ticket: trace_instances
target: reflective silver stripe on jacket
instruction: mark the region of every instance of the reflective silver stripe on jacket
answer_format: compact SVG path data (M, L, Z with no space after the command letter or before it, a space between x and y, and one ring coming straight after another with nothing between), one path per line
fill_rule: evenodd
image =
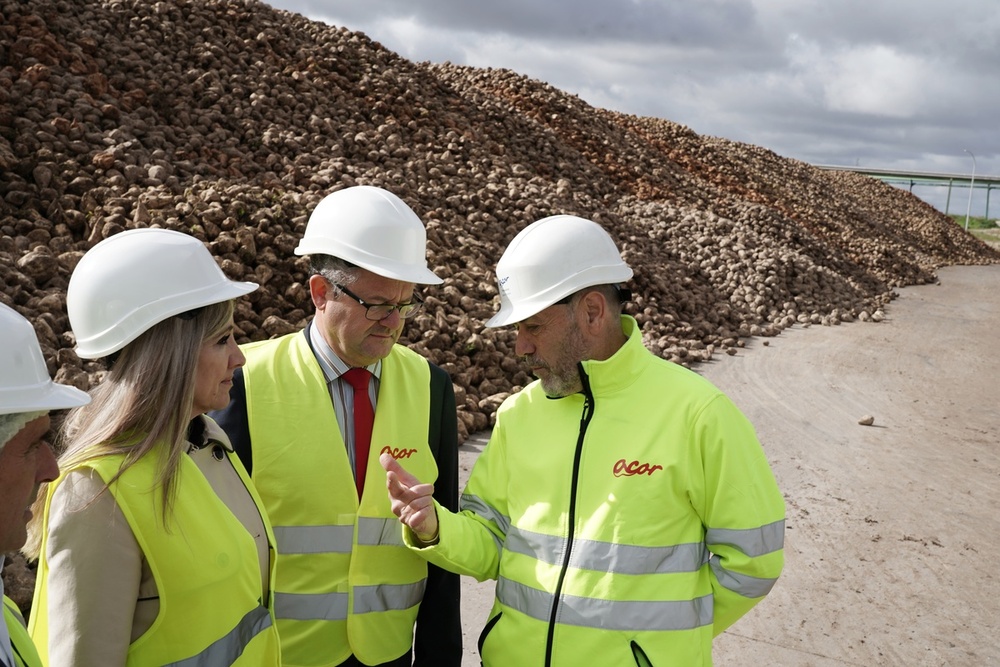
M165 667L213 667L225 665L232 665L242 654L251 641L259 634L271 626L271 618L266 608L262 607L257 607L246 614L237 625L226 635L214 642L199 654L177 662L170 663Z
M467 494L463 494L460 499L460 510L473 512L483 519L491 521L497 525L503 534L508 534L511 522L509 517L500 513L494 508L486 503L478 496Z
M298 593L276 592L274 596L275 602L275 616L280 619L304 621L322 620L331 621L343 621L348 618L349 593ZM406 610L420 603L426 586L426 578L416 582L407 584L383 584L371 586L358 586L354 588L354 613L384 612Z
M583 539L575 539L573 545L572 567L618 574L641 575L686 572L697 572L708 560L708 551L704 544L683 544L665 547L653 547L626 545ZM508 533L505 548L510 551L531 557L551 565L560 565L565 552L567 539L521 529L515 526Z
M757 557L783 549L785 521L781 520L756 528L739 530L735 529L707 528L705 542L709 545L726 545L737 549L751 557Z
M737 549L751 558L758 557L781 550L783 546L785 521L781 520L758 528L741 530L731 529L708 529L705 540L708 545L724 545ZM759 578L726 570L717 556L711 559L711 567L720 584L727 589L745 597L752 598L762 597L768 594L777 580L776 578Z
M712 557L711 567L721 586L745 597L752 598L762 597L768 594L777 580L776 578L763 579L744 574L734 572L724 569L721 565L718 557Z
M692 600L674 601L620 601L565 595L560 596L558 622L565 624L605 630L626 631L655 631L688 630L713 624L713 597L709 594ZM550 621L552 597L549 593L500 577L497 586L497 597L502 604L543 622Z
M329 553L348 554L352 552L354 527L350 525L321 525L317 526L274 526L273 530L276 539L278 554L306 554ZM396 519L359 518L358 523L358 544L366 546L390 546L405 547L402 537L401 526Z
M510 518L502 514L486 503L478 496L467 494L463 494L460 499L460 503L459 507L460 511L470 511L482 518L492 522L496 525L505 536L509 533L511 526ZM503 542L494 535L494 540L499 560L501 556L504 546Z

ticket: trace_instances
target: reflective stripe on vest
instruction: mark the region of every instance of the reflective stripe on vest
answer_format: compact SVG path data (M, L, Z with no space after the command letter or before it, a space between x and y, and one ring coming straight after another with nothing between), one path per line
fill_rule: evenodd
M347 593L325 593L309 594L275 593L275 612L277 617L302 621L315 620L340 621L347 620L348 614L349 597ZM375 612L405 611L420 603L425 589L426 581L422 580L413 584L391 585L385 584L355 587L354 614Z
M268 611L261 606L248 612L232 631L212 644L198 655L193 657L165 665L165 667L206 667L220 665L233 665L243 652L246 645L251 639L272 625L272 620Z
M275 608L284 664L306 667L337 665L353 654L365 664L380 664L397 658L411 649L414 625L428 574L426 562L403 545L401 525L391 511L384 483L368 484L359 504L353 476L325 379L302 331L287 336L243 346L247 361L243 371L254 463L253 478L274 525L278 544ZM430 370L425 359L398 344L384 360L367 473L385 479L377 457L385 447L410 451L405 466L423 481L434 482L438 471L427 441L430 404Z
M278 552L282 554L302 554L330 552L335 553L350 553L352 548L354 527L350 525L326 525L324 526L274 526L274 532L278 547ZM358 518L358 544L373 546L389 544L399 546L405 546L396 519L384 519Z

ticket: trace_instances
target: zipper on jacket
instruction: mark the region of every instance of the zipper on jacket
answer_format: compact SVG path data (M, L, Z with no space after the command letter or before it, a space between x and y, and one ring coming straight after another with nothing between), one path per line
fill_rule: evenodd
M547 635L544 667L550 667L552 658L555 628L562 588L572 552L575 532L575 518L579 471L582 454L582 449L588 427L593 415L595 402L590 386L588 377L581 363L577 363L578 371L581 380L584 402L573 464L570 503L569 507L567 543L565 552L553 598Z

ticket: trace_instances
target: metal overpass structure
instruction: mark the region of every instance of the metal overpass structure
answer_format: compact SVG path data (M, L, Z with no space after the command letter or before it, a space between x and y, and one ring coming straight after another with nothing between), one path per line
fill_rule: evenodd
M817 165L812 166L825 170L846 171L858 173L870 176L890 184L907 186L912 195L914 186L947 187L947 195L945 213L949 213L952 191L953 187L957 186L962 190L968 190L970 186L977 190L986 190L985 218L989 219L990 197L993 189L1000 189L1000 176L924 172L884 169L874 169L855 166Z

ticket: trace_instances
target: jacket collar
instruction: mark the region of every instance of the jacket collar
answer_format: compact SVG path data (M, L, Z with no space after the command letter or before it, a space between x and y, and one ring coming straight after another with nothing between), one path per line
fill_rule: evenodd
M615 354L603 361L589 360L581 362L589 378L592 392L596 396L614 393L622 390L633 384L642 372L645 365L641 361L644 356L651 354L644 346L640 328L633 316L621 315L622 332L627 336L627 340Z
M188 454L194 449L199 449L211 444L219 444L230 452L235 451L228 436L219 424L206 414L196 416L189 425L187 439L187 450Z

